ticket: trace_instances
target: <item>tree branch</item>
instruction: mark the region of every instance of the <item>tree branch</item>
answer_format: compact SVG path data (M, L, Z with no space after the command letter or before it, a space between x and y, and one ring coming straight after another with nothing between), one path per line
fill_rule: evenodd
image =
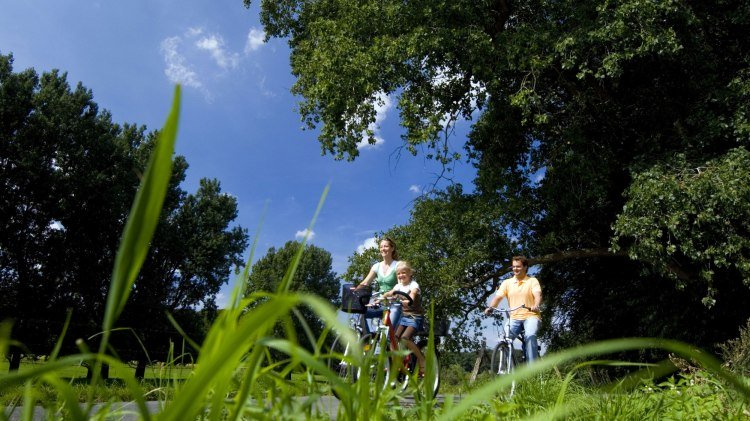
M510 17L511 9L509 0L499 0L497 3L497 10L494 10L496 17L493 23L494 24L493 31L491 35L494 41L496 36L504 30L506 23Z

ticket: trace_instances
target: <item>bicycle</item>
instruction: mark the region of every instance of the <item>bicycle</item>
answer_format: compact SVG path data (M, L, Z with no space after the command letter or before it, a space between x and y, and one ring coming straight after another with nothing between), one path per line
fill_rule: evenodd
M420 370L417 356L410 350L401 347L395 335L395 327L392 328L389 315L391 307L387 305L384 310L383 321L379 323L375 332L363 338L363 349L371 350L372 361L377 362L383 359L383 368L385 372L385 386L390 386L398 389L403 392L411 385L415 385L417 392L429 390L433 398L437 395L440 383L438 352L435 348L434 373L432 385L425 389L424 380L424 374ZM423 330L415 333L413 340L422 356L426 359L429 332ZM390 300L397 300L404 299L408 301L409 305L413 305L413 300L406 292L394 291ZM388 350L391 358L376 358L382 349ZM374 298L383 299L382 293ZM398 354L402 354L405 350L406 353L399 359ZM378 374L374 369L371 373Z
M504 309L500 309L492 307L492 311L502 313L503 321L501 329L498 333L498 342L491 355L490 369L493 374L500 375L511 375L515 367L525 361L525 357L522 352L519 358L514 351L514 338L510 336L510 314L519 309L528 307L523 304L514 308ZM512 379L509 396L513 396L516 384L515 379ZM524 337L522 333L518 336L523 344Z
M375 306L363 303L371 298L370 294L365 294L355 300L348 296L351 292L344 286L344 300L349 306L342 306L342 310L353 314L349 318L349 327L355 332L366 355L365 362L372 383L382 385L383 390L389 386L403 392L413 383L418 389L423 390L423 379L419 377L419 366L417 356L410 351L403 352L395 336L395 325L392 329L390 315L391 307L388 302L405 299L412 304L412 298L406 293L396 291L383 307L383 319L375 319L375 329L371 332L366 332L364 314L367 309ZM339 335L331 346L328 367L348 382L355 382L362 374L363 368L352 364L355 359L351 353L354 347ZM426 354L428 332L421 331L414 335L414 340L423 356ZM439 386L439 364L436 351L434 381L432 385L432 396L436 396ZM383 299L383 293L374 295L374 300ZM397 370L390 369L398 366Z

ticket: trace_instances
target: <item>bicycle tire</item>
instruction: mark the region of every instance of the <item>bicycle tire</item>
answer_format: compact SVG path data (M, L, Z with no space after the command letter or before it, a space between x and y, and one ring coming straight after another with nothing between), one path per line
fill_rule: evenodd
M356 381L359 370L354 367L348 357L351 355L352 348L348 343L344 341L342 337L338 336L331 345L330 350L329 357L327 362L328 368L339 376L343 380L348 383L352 383ZM338 396L335 388L331 387L331 390L333 394Z
M509 373L513 367L508 368L508 361L509 347L507 343L503 342L499 342L495 347L492 353L491 357L490 370L493 375L503 375Z
M440 385L440 362L439 353L436 348L435 353L434 370L435 376L431 387L424 382L428 380L427 377L419 378L419 365L416 357L411 351L405 359L404 373L399 376L399 385L402 392L407 390L411 386L416 387L416 392L425 396L431 392L431 398L435 398L438 393ZM424 346L419 349L426 358L427 346Z
M492 354L491 361L491 369L493 374L498 376L505 375L512 375L517 362L513 351L513 347L505 342L499 342L496 346ZM515 379L513 379L510 386L509 397L514 394L516 384Z
M377 333L366 334L361 340L362 347L365 352L365 360L368 365L369 371L369 385L379 385L381 391L385 389L389 383L389 375L391 363L389 353L383 351L383 346L387 351L387 344L381 343L381 336ZM359 378L363 375L361 366L357 372L357 377Z

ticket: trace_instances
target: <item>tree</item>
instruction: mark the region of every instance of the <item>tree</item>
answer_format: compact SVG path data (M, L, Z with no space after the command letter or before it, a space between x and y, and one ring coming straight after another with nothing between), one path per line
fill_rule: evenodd
M329 252L319 247L309 244L304 245L296 241L289 241L279 249L271 247L264 257L260 258L253 266L248 281L248 285L245 295L249 297L257 293L275 293L279 285L290 267L300 247L304 247L300 260L290 284L290 290L314 294L329 301L334 305L338 305L340 301L340 283L332 268L332 259ZM309 308L301 307L296 310L309 328L315 341L319 337L325 326ZM315 344L309 342L301 320L292 318L294 331L301 345L312 350ZM274 334L280 337L286 337L283 326L279 325L274 329Z
M228 228L237 216L237 199L221 191L219 180L201 179L198 191L192 195L180 190L176 196L177 202L166 203L148 258L141 271L120 324L133 328L147 350L151 359L166 360L170 342L181 343L180 339L165 314L179 315L186 324L183 328L194 342L201 343L204 334L202 318L193 309L200 308L209 314L216 313L215 299L221 285L225 283L232 266L238 267L243 264L242 253L247 245L247 231L240 227ZM126 340L128 360L138 360L136 375L141 377L148 361L138 341Z
M54 71L38 76L34 69L13 73L12 56L0 56L0 225L0 320L13 319L13 335L25 348L11 348L11 370L18 368L21 355L26 353L45 354L50 351L62 328L68 308L74 310L64 350L76 350L75 340L79 338L97 340L114 258L125 221L156 136L142 126L114 124L108 111L100 111L91 92L80 84L72 91L64 74ZM177 318L200 305L209 313L215 309L214 298L231 265L236 264L247 243L247 234L241 227L227 228L237 215L236 199L222 193L217 180L203 180L197 193L189 195L179 187L185 176L187 161L177 155L161 221L152 244L152 249L121 321L136 329L176 332L168 323L165 312L172 312ZM165 334L153 335L162 346ZM123 354L132 347L124 342ZM147 346L158 346L146 340Z
M76 309L71 335L92 334L92 320L100 321L89 310L92 306L103 305L103 295L112 265L112 258L130 201L138 184L132 157L127 152L139 144L141 132L112 124L109 112L99 112L90 92L80 85L72 92L64 75L55 71L38 76L32 69L16 74L12 72L12 56L0 56L0 137L0 161L2 165L2 232L0 240L1 289L4 297L0 317L15 319L14 336L35 353L45 353L61 330L67 307ZM11 370L19 366L21 352L16 348L11 351Z
M376 99L384 94L398 97L405 148L414 153L421 149L445 163L458 158L458 150L451 149L449 133L457 118L475 119L464 153L477 168L476 194L453 196L455 200L489 204L496 218L485 233L504 253L508 238L518 243L514 250L533 256L541 268L540 279L552 285L545 294L548 320L570 317L566 336L593 340L608 332L627 332L628 308L612 306L609 330L589 326L600 318L599 301L633 302L646 295L651 306L656 293L670 291L684 302L717 303L695 311L718 328L687 339L707 347L731 336L750 314L746 306L734 306L747 293L750 280L741 264L712 263L722 270L707 269L706 257L744 255L745 227L740 223L731 223L741 241L730 239L713 244L703 240L716 238L716 224L695 224L689 230L666 227L681 211L690 214L690 203L709 203L712 192L698 187L690 192L690 201L669 199L669 207L655 207L637 201L658 196L665 186L643 182L652 174L680 174L695 168L729 165L735 149L747 149L750 137L750 68L747 37L750 9L744 2L725 0L720 2L623 0L602 2L544 1L483 1L423 2L323 0L314 2L262 0L261 18L269 37L289 37L292 71L298 79L291 90L302 97L299 111L310 129L320 124L321 148L338 159L357 157L357 144L374 120ZM457 272L468 286L484 280L487 285L461 292L481 303L497 280L507 273L504 254L466 264ZM651 331L689 332L687 320L677 329L667 327L677 319L653 320L653 309L639 314L637 321ZM750 198L741 194L730 211L712 207L717 220L737 221L737 210L750 209ZM627 230L631 221L660 221L660 232ZM648 281L659 288L621 289L618 282ZM410 224L422 225L428 216L413 216ZM452 231L448 240L459 240L461 231ZM726 176L726 183L742 177Z

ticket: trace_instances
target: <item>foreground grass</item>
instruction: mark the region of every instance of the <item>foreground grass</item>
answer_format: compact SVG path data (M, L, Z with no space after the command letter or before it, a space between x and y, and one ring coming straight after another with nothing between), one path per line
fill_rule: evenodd
M495 397L487 403L478 405L462 414L461 419L502 419L551 419L555 418L571 420L653 420L676 419L744 419L750 416L747 403L736 391L705 371L670 376L658 382L648 379L640 381L629 390L617 390L617 388L586 385L586 381L576 381L566 384L563 376L552 374L542 375L521 383L512 398Z
M458 419L543 419L560 418L578 420L642 419L647 420L676 419L740 419L750 417L747 405L739 393L708 372L701 370L671 375L658 382L648 379L640 380L626 390L603 386L591 386L584 375L570 379L560 371L554 370L520 382L513 397L508 398L501 388L485 402L475 405L460 415ZM255 397L257 410L269 404L273 407L283 400L287 406L276 415L289 415L296 410L294 400L299 404L310 400L310 386L323 396L330 395L325 379L318 378L309 383L305 373L293 373L291 379L274 376L265 377L250 390L250 395ZM453 402L478 391L495 380L489 373L482 373L474 384L468 384L468 373L464 373L462 384L448 384L445 396L446 405L438 404L434 406L432 416L442 416ZM173 400L181 382L173 383L164 377L141 380L139 393L148 400L156 400L167 403ZM130 402L137 398L121 379L114 379L94 388L93 401L98 403L117 402ZM384 397L388 402L375 419L424 418L423 405L406 405L398 399L389 400ZM35 405L46 406L59 400L58 391L53 386L42 384L34 390ZM2 391L0 402L3 406L14 406L22 403L25 389L22 385ZM71 387L81 403L86 403L92 390L84 379L71 379ZM326 419L329 415L328 409L318 401L317 408L305 415L306 419ZM231 387L226 399L235 397L239 389ZM244 415L255 412L249 407Z

